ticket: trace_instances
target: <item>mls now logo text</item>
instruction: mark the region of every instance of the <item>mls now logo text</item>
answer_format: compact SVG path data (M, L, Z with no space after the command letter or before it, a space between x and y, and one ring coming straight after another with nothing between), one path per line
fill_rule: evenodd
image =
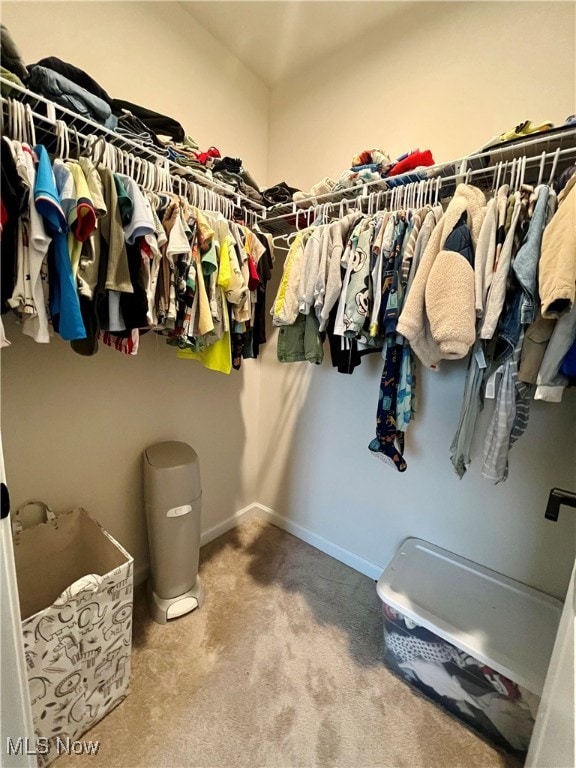
M75 741L68 737L54 737L51 739L44 737L40 737L34 740L22 737L15 739L7 737L7 755L49 755L51 744L58 755L66 754L81 755L94 755L98 753L100 745L99 741Z

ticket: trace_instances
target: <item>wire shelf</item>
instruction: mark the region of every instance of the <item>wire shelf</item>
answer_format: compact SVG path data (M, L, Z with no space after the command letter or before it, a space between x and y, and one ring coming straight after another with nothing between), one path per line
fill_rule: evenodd
M19 101L30 108L35 126L47 138L58 120L63 121L71 132L85 142L88 136L103 139L117 149L146 161L158 167L167 168L171 176L182 179L223 197L234 200L237 206L249 210L259 218L265 215L266 210L265 206L235 190L232 186L212 179L200 172L189 167L181 165L155 149L140 143L72 110L26 88L0 77L0 82L9 96L2 95L3 106L11 99ZM6 119L4 108L2 116Z
M458 183L473 179L475 184L485 188L493 185L499 166L504 175L510 171L512 164L525 157L526 183L533 183L541 174L543 179L548 179L552 171L557 177L568 167L576 161L576 127L565 127L551 130L528 139L498 144L473 154L451 161L420 169L423 178L418 181L407 181L414 176L415 171L393 177L395 181L395 187L389 189L385 178L317 196L310 196L297 202L285 204L269 209L266 218L260 224L261 228L275 236L288 234L311 224L319 211L329 209L333 212L338 208L340 214L352 207L366 207L369 196L380 195L386 202L405 179L405 186L416 186L423 181L440 180L442 197L448 197L452 195Z

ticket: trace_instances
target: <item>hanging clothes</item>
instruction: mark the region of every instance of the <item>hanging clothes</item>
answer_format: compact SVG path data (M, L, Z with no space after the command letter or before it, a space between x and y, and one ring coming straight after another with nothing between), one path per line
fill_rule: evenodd
M441 360L463 357L474 342L475 328L474 272L469 262L458 252L445 249L446 241L458 223L469 229L472 244L476 245L484 214L485 197L481 191L468 185L460 184L444 215L432 232L411 286L398 321L398 332L408 340L413 350L425 367L437 369ZM459 308L452 301L453 292L466 301L464 323L459 322ZM461 220L465 214L466 224ZM435 268L435 261L441 255Z

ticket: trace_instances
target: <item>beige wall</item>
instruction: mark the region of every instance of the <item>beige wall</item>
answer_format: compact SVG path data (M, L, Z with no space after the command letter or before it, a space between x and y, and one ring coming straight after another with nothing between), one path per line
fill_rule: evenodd
M176 2L10 2L2 1L2 18L20 48L26 63L32 63L45 56L55 55L89 72L112 97L131 101L177 119L204 150L213 145L221 149L224 154L241 157L258 183L265 185L269 95L268 88Z
M30 498L44 498L57 510L80 504L92 512L135 556L137 569L148 561L142 504L140 462L143 447L164 438L188 441L199 453L204 493L202 527L205 532L254 500L255 442L249 432L256 427L259 380L258 364L247 360L242 371L226 376L204 370L198 362L178 360L162 339L150 333L142 339L140 355L129 359L105 347L88 360L75 354L58 338L45 347L23 337L12 319L6 318L7 333L13 345L2 353L2 426L7 472L14 505ZM227 154L240 156L256 179L266 179L268 89L175 3L2 3L2 21L7 25L28 63L53 54L88 71L109 93L177 118L202 147L217 145Z
M447 363L440 374L420 374L417 419L407 432L407 472L402 475L374 459L366 448L374 434L381 361L377 356L366 359L352 377L336 373L328 358L320 368L304 363L281 366L275 360L274 344L269 344L262 365L260 501L294 523L367 561L366 565L384 566L404 537L418 536L557 595L564 594L574 556L575 516L564 510L557 524L543 520L548 491L555 486L575 489L575 391L568 391L561 406L534 403L528 432L510 453L511 474L508 481L495 487L480 477L482 446L492 406L489 402L480 420L469 473L460 482L449 460L449 447L457 424L466 367L461 363ZM377 146L395 156L412 147L430 148L439 162L463 155L524 119L562 121L575 111L575 74L574 5L549 3L407 4L405 11L384 28L374 30L355 45L273 89L270 126L269 171L271 182L283 179L306 188L327 174L337 177L355 152Z
M527 119L537 122L549 120L559 124L576 111L576 91L574 57L574 4L551 2L407 2L384 26L375 28L356 42L273 89L270 114L269 175L272 184L283 178L304 190L326 175L337 178L357 152L377 146L395 157L413 148L431 149L437 163L461 157L484 145L488 140Z

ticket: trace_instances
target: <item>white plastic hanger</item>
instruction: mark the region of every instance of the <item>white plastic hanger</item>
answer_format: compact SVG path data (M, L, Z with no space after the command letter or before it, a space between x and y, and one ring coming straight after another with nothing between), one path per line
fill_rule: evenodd
M502 162L500 161L497 165L494 176L492 188L495 193L499 189L502 169Z
M543 178L544 171L546 158L546 151L543 151L541 155L539 169L539 173L537 182L537 186L540 186L542 182Z
M10 99L9 104L8 124L9 126L10 136L16 141L22 143L22 136L20 103Z
M520 191L524 183L526 167L527 159L526 155L524 155L521 160L520 169L520 176L519 180L518 189Z
M516 173L516 162L517 164L516 158L514 158L511 163L510 180L509 184L511 193L512 191L513 193L515 189Z
M36 139L34 119L33 113L31 108L29 104L25 104L25 115L27 119L27 123L29 138L29 143L33 148L36 144Z
M442 180L440 176L437 178L436 187L436 191L434 200L434 204L435 206L439 204L440 198L440 193L442 184Z
M560 153L560 147L558 147L555 153L548 185L549 186L551 186L555 175Z

